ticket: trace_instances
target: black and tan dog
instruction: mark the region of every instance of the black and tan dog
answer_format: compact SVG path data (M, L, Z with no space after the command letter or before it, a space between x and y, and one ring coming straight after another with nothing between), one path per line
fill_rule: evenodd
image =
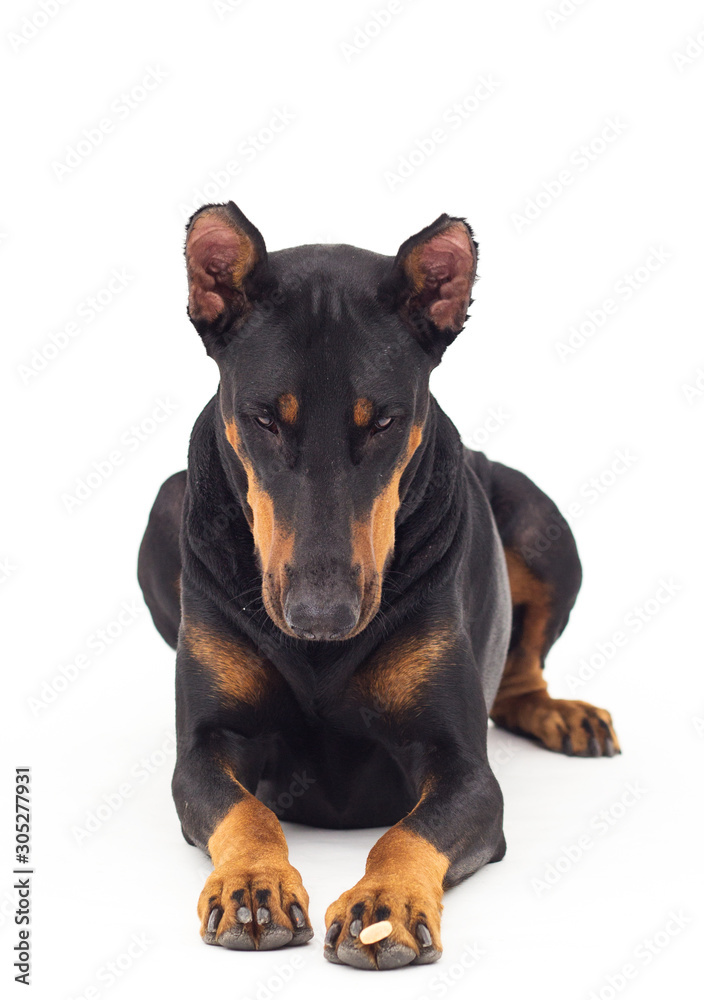
M177 651L177 761L172 788L185 839L210 853L214 867L197 906L205 942L235 949L270 949L309 941L308 895L288 853L279 818L329 828L391 826L370 852L362 879L327 908L325 954L331 962L381 969L435 961L441 954L440 922L442 892L503 855L502 794L487 760L487 721L533 738L554 751L583 756L610 756L619 750L609 714L582 702L552 699L543 676L544 657L564 628L580 586L581 570L572 534L554 505L526 476L464 448L456 430L429 392L429 375L465 323L478 257L472 231L463 220L445 215L402 245L395 259L349 246L305 246L268 254L261 235L233 203L202 207L187 226L188 314L219 368L220 386L193 429L187 470L168 479L157 496L140 553L139 579L158 630ZM388 919L393 933L379 943L362 944L363 927Z

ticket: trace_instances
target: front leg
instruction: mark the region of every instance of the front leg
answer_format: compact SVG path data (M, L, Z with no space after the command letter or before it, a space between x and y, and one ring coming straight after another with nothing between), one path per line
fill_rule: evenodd
M306 943L314 935L308 917L309 898L298 871L289 863L287 843L277 816L254 796L265 758L261 726L277 697L276 675L250 648L231 637L186 622L182 627L177 657L177 708L178 752L173 784L174 797L186 840L208 851L214 866L197 903L201 935L206 943L239 950L264 950Z
M357 687L373 700L380 738L397 748L397 757L418 790L418 802L410 813L382 836L369 853L364 877L327 909L326 920L325 957L332 962L368 969L386 969L437 961L441 954L440 923L443 891L468 877L488 862L501 860L506 848L502 830L503 802L500 789L488 763L486 749L487 715L478 675L463 647L450 641L417 648L412 655L386 657L384 663L393 665L393 676L384 676L385 667L373 662L360 676ZM384 939L369 944L369 938L386 931Z

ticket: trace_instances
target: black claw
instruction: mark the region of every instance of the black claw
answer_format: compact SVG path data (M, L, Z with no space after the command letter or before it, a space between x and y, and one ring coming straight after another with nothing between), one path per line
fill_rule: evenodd
M563 738L562 745L562 752L567 755L572 756L574 755L574 750L573 745L570 734L566 733Z
M333 922L327 930L324 942L326 946L331 946L336 942L341 930L341 923L337 922Z
M306 919L303 910L297 903L292 903L290 910L291 918L295 928L299 929L306 926Z
M327 930L324 941L324 955L325 959L334 964L343 964L338 957L334 946L339 936L342 924L338 922L333 922Z
M223 914L223 908L217 906L212 909L208 920L207 929L208 934L214 934L217 930L218 926Z
M582 728L586 731L589 737L588 741L587 754L589 756L596 757L601 756L601 749L596 737L594 729L589 719L588 718L584 718L581 723Z
M422 924L418 924L416 931L416 936L422 947L425 948L432 946L432 937L426 925Z
M350 935L354 938L357 938L362 928L362 924L361 920L357 919L351 922L349 930Z
M236 918L238 922L242 924L246 924L251 923L252 919L252 914L250 909L246 906L240 906L236 912Z
M297 946L305 944L313 938L314 934L313 927L306 926L301 929L296 930L293 936L292 945Z
M269 909L265 907L261 906L256 910L256 918L257 924L262 925L268 924L271 920L271 914Z
M604 747L603 754L608 757L612 757L616 755L615 743L612 734L611 728L603 719L599 718L598 720L603 731Z

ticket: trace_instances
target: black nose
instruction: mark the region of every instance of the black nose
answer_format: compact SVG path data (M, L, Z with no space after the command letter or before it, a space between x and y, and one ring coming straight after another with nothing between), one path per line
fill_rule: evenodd
M345 638L354 628L358 621L360 608L358 602L331 603L324 605L314 604L307 600L286 599L284 613L287 624L299 637L311 640L333 640Z

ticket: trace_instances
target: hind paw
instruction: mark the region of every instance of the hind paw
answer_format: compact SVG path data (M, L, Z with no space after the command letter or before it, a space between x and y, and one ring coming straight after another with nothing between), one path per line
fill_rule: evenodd
M495 724L510 731L536 739L548 749L572 756L597 757L604 756L611 757L621 752L610 713L582 701L553 699L545 692L535 692L501 700L493 708L491 716Z

